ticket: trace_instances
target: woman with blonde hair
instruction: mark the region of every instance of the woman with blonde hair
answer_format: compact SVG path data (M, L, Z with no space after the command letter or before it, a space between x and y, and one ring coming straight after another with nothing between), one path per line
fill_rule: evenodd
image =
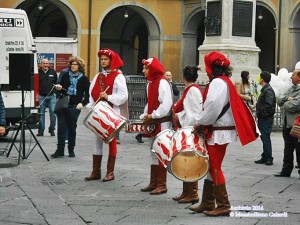
M57 135L58 142L57 146L57 150L50 156L53 158L64 157L65 139L65 130L68 129L68 147L69 157L75 157L74 149L75 147L76 135L77 121L80 114L81 110L89 101L89 89L90 83L85 73L85 63L80 57L76 56L69 57L69 68L65 70L60 76L60 82L55 86L57 91L60 93L60 97L67 95L69 96L69 100L68 109L64 110L63 112L57 113L58 126Z

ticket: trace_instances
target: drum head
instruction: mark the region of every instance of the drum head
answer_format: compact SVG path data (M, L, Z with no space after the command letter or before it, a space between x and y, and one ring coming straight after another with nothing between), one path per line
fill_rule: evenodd
M170 166L167 170L178 179L185 182L194 182L202 178L207 174L209 167L208 157L202 156L198 154L194 151L184 151L186 152L181 152L177 154L174 156L169 164Z

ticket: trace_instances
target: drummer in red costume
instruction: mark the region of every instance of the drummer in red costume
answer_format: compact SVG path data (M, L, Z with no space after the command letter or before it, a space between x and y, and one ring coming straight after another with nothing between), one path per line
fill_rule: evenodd
M197 74L199 68L195 66L186 66L183 70L183 82L186 88L185 89L182 96L176 104L174 104L173 109L174 114L173 121L175 130L180 127L193 126L195 123L195 116L201 113L202 109L202 105L203 101L201 89L199 85L194 83L198 77L198 72ZM199 201L198 192L198 181L194 182L183 182L183 189L182 193L178 196L171 198L180 203L195 203Z
M143 121L147 123L151 123L155 119L161 119L165 117L171 116L172 98L172 93L170 83L166 79L164 75L164 69L163 67L157 58L153 57L142 61L143 65L143 72L148 82L147 89L147 104L145 107L144 112L140 117ZM150 182L147 187L140 190L143 192L150 192L151 195L155 195L162 194L167 192L167 188L166 181L167 171L165 167L159 162L154 153L150 151L151 152L152 161L151 162L151 169ZM158 123L156 126L154 133L148 134L149 140L150 150L153 143L156 135L163 130L172 128L171 118L170 121Z
M125 64L123 62L117 53L109 49L103 49L98 52L98 57L100 57L100 61L102 69L102 71L96 75L91 83L90 88L90 99L89 108L99 101L107 101L119 115L121 112L120 106L126 103L128 98L128 94L125 76L122 73L118 68L123 66ZM93 155L93 170L89 177L86 177L85 180L97 180L101 178L101 164L103 152L103 142L100 138L95 135L95 152ZM114 169L117 152L117 143L115 137L109 144L109 150L107 166L107 173L103 180L104 182L114 180Z
M238 137L243 146L255 140L259 136L254 118L246 105L239 96L231 80L225 74L226 69L230 64L229 59L219 52L211 52L204 57L207 74L211 82L207 85L203 96L204 100L203 110L200 114L196 116L196 121L195 130L201 128L207 137L207 147L210 163L210 169L207 178L204 182L202 201L200 205L195 207L190 207L191 211L202 212L209 216L228 216L230 213L230 205L225 184L225 178L221 166L226 152L227 144L237 141ZM210 129L206 128L210 125Z

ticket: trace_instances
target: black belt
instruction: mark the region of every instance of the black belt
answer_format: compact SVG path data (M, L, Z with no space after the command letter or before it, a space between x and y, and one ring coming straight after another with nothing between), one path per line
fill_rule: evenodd
M212 129L213 131L218 130L234 130L237 128L234 126L222 126L218 127L213 127Z

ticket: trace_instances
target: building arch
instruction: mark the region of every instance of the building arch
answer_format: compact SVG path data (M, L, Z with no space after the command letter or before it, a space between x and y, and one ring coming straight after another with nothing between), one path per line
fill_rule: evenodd
M205 38L205 29L204 25L205 11L200 7L196 9L186 18L184 22L183 29L183 48L182 61L183 65L181 66L189 65L191 64L198 65L199 60L199 56L198 47L203 44L203 42Z
M45 0L41 1L29 0L22 0L15 8L20 8L26 11L28 18L30 22L32 32L34 37L60 37L77 38L78 34L77 35L78 25L79 17L75 15L75 9L70 5L61 1L57 0Z
M261 51L259 54L259 67L261 70L265 70L270 72L275 73L276 69L276 59L277 57L276 42L278 34L277 30L278 24L276 14L273 8L266 4L258 1L256 13L255 36L255 40L257 47L259 47Z
M124 4L116 4L107 8L100 17L97 28L97 33L100 34L97 41L98 48L111 48L119 53L124 62L123 72L127 74L137 74L141 73L141 60L150 56L154 56L162 60L163 56L162 26L155 13L146 8L144 5L136 3L125 2ZM126 11L128 15L128 18L123 18ZM98 66L99 68L99 61L97 61ZM110 28L114 26L114 30Z
M297 6L296 6L291 14L291 16L289 19L290 28L289 28L292 38L293 47L291 48L292 54L293 55L292 58L291 67L293 70L295 65L299 60L300 62L300 42L299 44L300 36L300 4L299 2Z

